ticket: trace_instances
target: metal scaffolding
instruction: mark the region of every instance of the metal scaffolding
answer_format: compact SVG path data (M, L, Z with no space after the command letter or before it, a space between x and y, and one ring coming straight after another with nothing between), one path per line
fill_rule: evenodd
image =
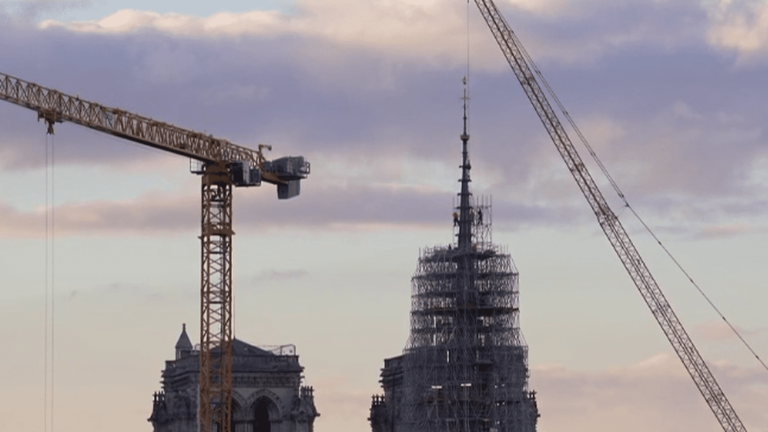
M469 190L470 168L465 114L461 187L454 215L454 233L456 241L448 246L422 250L412 282L411 334L402 359L402 426L395 429L416 432L535 432L538 415L535 393L528 389L529 371L527 361L528 349L519 326L519 304L518 273L509 254L492 243L492 220L490 199L481 199L476 203Z
M412 283L411 336L403 358L403 422L408 431L441 431L534 432L538 415L534 393L528 390L527 347L519 326L519 306L518 275L510 256L497 247L488 245L483 248L463 250L452 247L440 247L423 250Z

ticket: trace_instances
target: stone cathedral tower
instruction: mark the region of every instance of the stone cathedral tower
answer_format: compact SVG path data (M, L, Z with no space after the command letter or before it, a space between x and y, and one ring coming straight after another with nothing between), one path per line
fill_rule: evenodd
M519 303L518 274L509 254L491 242L491 204L474 199L469 189L471 167L469 158L465 91L461 189L454 215L454 230L456 241L449 245L429 248L422 252L412 282L411 334L403 355L385 360L380 379L385 394L373 397L369 420L374 432L535 432L538 415L535 393L528 388L528 349L519 326Z
M320 415L314 406L313 387L301 386L303 368L299 363L294 345L265 348L253 346L234 338L233 343L233 373L234 387L231 431L236 432L313 432L314 419ZM162 391L154 394L152 414L148 420L152 423L153 432L197 432L197 407L199 380L199 351L195 350L184 327L175 347L176 355L174 360L168 360L162 373Z

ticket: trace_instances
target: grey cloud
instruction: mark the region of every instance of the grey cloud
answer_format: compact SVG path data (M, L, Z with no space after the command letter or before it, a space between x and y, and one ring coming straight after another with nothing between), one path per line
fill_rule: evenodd
M360 169L359 160L371 164L370 175L354 178L357 183L419 182L423 173L411 167L430 160L453 169L457 165L461 110L458 98L463 67L421 62L355 46L292 35L189 38L147 28L127 34L87 34L54 27L42 31L17 22L14 28L0 27L0 47L6 72L91 99L253 146L261 142L275 145L275 155L303 154L312 160L334 157L350 169ZM765 99L763 66L735 67L735 58L713 49L695 33L704 23L706 15L695 1L646 2L595 2L573 17L518 14L512 24L533 37L530 50L536 58L543 51L542 68L579 125L597 118L622 130L618 136L595 139L600 154L641 214L650 213L689 223L682 215L689 210L709 210L696 228L703 233L735 215L750 218L762 212L765 191L745 180L754 160L768 156L761 107ZM584 205L510 71L481 70L473 73L471 111L472 157L476 171L475 191L500 196L496 205L511 207L496 214L520 214L510 218L510 226L538 219L542 223L569 223L569 210ZM312 205L287 218L285 223L428 223L448 207L437 200L400 192L359 188L334 192L308 189L301 201ZM117 140L70 125L59 125L56 140L62 149L60 162L80 165L138 163L158 157L157 153L132 149ZM42 125L35 123L34 114L4 103L0 108L0 164L4 170L23 169L41 165ZM597 40L604 48L588 62L576 64L551 60L544 45L563 40ZM172 209L158 210L157 217L134 215L126 208L114 217L145 221L145 226L162 226L164 216L176 215ZM637 27L635 40L613 44L612 32ZM381 175L381 161L396 164L409 167ZM588 41L568 48L589 57ZM197 226L191 217L183 217L186 222L172 226ZM317 177L309 180L322 183L328 180Z
M451 220L453 193L437 192L432 193L404 190L382 190L362 188L313 191L294 201L268 204L262 200L241 203L238 210L243 217L244 221L273 227L283 224L295 226L309 226L348 227L378 225L415 225L450 226ZM519 228L528 224L551 223L556 224L563 223L569 209L521 205L516 203L502 202L497 201L494 213L494 220L509 227Z
M509 18L510 24L528 47L539 51L539 58L545 58L548 63L590 64L594 60L612 52L650 46L663 50L694 46L703 46L707 44L707 30L709 26L709 18L706 10L698 0L653 1L635 0L616 1L588 0L584 1L566 1L564 5L553 6L548 12L531 11L513 4L503 8L503 13Z
M450 226L453 194L445 192L425 192L409 190L390 190L371 188L347 188L306 190L300 197L287 201L278 201L272 186L264 185L261 191L237 191L234 201L234 222L237 232L247 229L268 230L284 228L313 229L317 228L338 229L351 229L375 226ZM121 235L143 235L193 233L199 230L199 198L192 195L170 192L149 194L130 201L102 201L64 204L56 208L56 235L100 235L106 233ZM575 221L570 207L526 205L496 200L494 221L500 228L513 230L541 224L568 225ZM38 211L24 212L0 203L0 237L34 237L42 235L40 229L43 224L44 214Z
M386 152L403 151L410 144L420 155L434 151L439 142L426 139L441 123L435 104L425 92L438 90L435 77L421 73L415 64L398 71L397 89L382 88L360 89L381 75L380 69L389 69L387 62L363 51L356 52L308 41L278 40L183 40L155 32L128 35L98 36L75 34L58 29L35 31L26 28L29 41L14 43L5 38L8 46L1 46L10 74L92 100L233 140L254 147L258 142L288 143L294 147L322 152L351 151ZM2 125L8 132L1 138L6 167L30 160L29 146L20 146L16 137L27 137L42 130L34 121L34 113L15 113L22 108L3 106ZM127 152L116 145L103 151L98 145L107 137L81 132L71 132L64 126L59 126L60 140L66 140L64 132L77 134L68 139L72 148L69 163L97 163L124 158ZM322 79L311 75L303 65L302 51L318 51L337 55L342 51L355 60L339 68L337 76ZM408 95L416 93L425 96L416 98ZM443 83L448 73L438 79ZM39 53L30 59L29 52Z

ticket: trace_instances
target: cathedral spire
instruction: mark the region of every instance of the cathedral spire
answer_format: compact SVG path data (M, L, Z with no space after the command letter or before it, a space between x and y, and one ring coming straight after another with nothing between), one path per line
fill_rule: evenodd
M458 240L458 249L463 250L471 248L472 240L472 229L474 216L470 201L471 194L469 190L471 163L470 165L468 150L468 143L469 139L467 114L469 98L467 88L467 76L463 80L464 85L463 106L463 124L464 128L460 138L463 144L462 161L462 176L460 180L461 186L461 192L459 193L460 201L457 223L459 227Z
M177 360L184 356L188 354L193 350L193 346L189 337L186 331L186 326L187 325L183 324L182 331L177 342L175 346L176 352L176 358Z

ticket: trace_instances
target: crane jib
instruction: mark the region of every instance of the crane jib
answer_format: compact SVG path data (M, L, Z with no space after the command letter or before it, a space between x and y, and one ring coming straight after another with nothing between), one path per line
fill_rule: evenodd
M725 432L747 432L744 426L656 282L620 221L615 215L582 160L532 71L535 67L524 48L492 0L474 0L477 6L532 105L581 191L594 212L603 231L668 340ZM610 179L612 186L616 184Z
M203 133L189 130L116 108L111 108L51 89L4 74L0 73L0 98L9 102L38 112L38 116L51 124L66 121L146 145L208 163L219 162L246 161L259 169L265 160L261 151L236 145L226 140L213 137Z

